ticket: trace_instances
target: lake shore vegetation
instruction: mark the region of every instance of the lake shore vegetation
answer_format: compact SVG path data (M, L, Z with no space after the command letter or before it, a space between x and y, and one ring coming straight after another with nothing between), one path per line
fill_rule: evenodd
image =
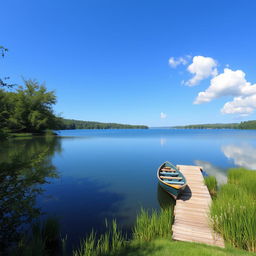
M175 126L171 128L184 129L244 129L248 130L253 129L251 130L256 129L256 120L249 120L251 121L246 121L238 123L229 123L225 124L221 123L211 124L196 124L192 125L176 126Z
M256 218L255 220L256 212L256 171L247 170L242 168L237 168L235 169L230 169L228 173L228 182L220 188L216 198L213 202L211 208L211 215L214 229L222 235L225 240L234 247L254 252L256 252Z
M173 241L171 230L173 219L173 208L171 207L159 211L153 210L150 212L142 208L138 215L132 232L132 236L130 240L118 230L114 221L109 231L97 238L97 237L94 231L84 240L81 243L80 247L73 252L73 256L123 256L121 255L133 256L137 255L144 256L155 256L178 255L176 254L194 256L200 255L211 256L215 256L254 255L254 254L246 251L233 248L232 247L222 248L195 243L187 242ZM113 248L113 244L117 244L117 246Z
M60 129L62 130L75 129L148 129L148 126L142 125L131 125L127 124L109 123L95 122L91 121L87 121L68 119L64 119L64 117L61 121Z
M207 176L205 177L204 178L204 182L207 187L212 198L215 198L216 197L218 188L217 181L216 177L212 176Z

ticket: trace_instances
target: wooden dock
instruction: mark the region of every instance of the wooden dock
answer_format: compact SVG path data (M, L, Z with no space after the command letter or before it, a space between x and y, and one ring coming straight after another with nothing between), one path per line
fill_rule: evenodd
M177 167L179 168L186 178L188 184L184 191L176 201L176 205L174 211L174 223L172 228L174 240L202 243L215 246L224 247L224 242L220 235L214 232L210 225L209 216L209 207L212 200L208 190L204 183L204 179L199 166L194 166L178 165Z

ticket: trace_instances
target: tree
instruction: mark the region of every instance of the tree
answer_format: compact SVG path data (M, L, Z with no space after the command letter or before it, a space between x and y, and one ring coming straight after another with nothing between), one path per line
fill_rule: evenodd
M53 91L47 91L45 85L40 85L37 81L33 80L25 80L25 88L21 87L21 86L17 88L17 93L13 94L9 93L10 97L15 99L13 113L9 119L9 123L12 129L16 129L16 131L21 132L41 132L47 129L56 129L59 121L57 117L54 115L52 107L56 102L56 97Z

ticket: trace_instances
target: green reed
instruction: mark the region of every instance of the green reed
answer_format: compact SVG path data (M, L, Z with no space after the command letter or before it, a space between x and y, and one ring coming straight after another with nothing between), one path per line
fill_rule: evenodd
M126 237L122 235L122 233L118 230L116 220L113 220L109 228L108 228L108 224L106 220L106 227L109 229L103 234L98 237L94 231L91 232L90 235L83 240L80 245L80 248L76 250L73 252L73 256L91 256L108 255L114 253L119 250L125 246L126 238Z
M149 241L156 238L166 238L170 237L171 239L171 228L173 220L173 209L169 208L165 209L161 209L159 212L155 210L152 210L152 212L147 211L142 208L140 213L137 217L134 229L133 230L133 239L137 241L144 242Z
M240 169L231 169L228 173L228 183L222 186L216 198L213 202L211 208L211 215L214 227L224 238L227 242L236 247L250 251L256 252L256 204L255 200L256 196L256 172L238 168Z
M108 230L103 234L99 236L93 231L82 242L81 240L80 248L74 251L72 256L95 256L112 255L120 251L128 246L133 242L147 242L153 239L158 238L171 238L171 228L173 216L173 208L166 209L162 209L161 211L152 210L151 213L147 211L142 208L140 212L137 217L136 221L135 226L132 233L132 240L128 241L126 236L125 236L118 229L116 221L114 220L109 227L107 220L106 222L106 226Z
M204 182L208 189L210 194L213 198L216 196L217 192L217 181L215 177L213 176L208 176L204 178Z

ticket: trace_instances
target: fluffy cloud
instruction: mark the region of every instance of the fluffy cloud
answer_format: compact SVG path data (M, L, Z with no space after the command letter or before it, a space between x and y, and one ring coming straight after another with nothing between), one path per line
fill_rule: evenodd
M243 116L246 116L252 113L256 108L256 94L253 95L245 97L236 97L232 100L234 101L228 102L226 103L221 110L222 113L227 114L239 114Z
M217 68L217 63L213 58L201 56L194 56L193 59L192 64L189 65L187 69L190 73L194 75L190 80L188 80L185 84L189 86L193 86L197 84L202 80L207 78L211 76L216 76L218 73L216 66Z
M222 96L238 96L241 92L242 86L246 86L247 82L245 79L245 73L240 70L234 71L230 70L232 69L225 68L223 73L211 79L211 83L209 87L204 92L200 92L197 97L194 103L197 104L208 102L216 98L218 98Z
M167 118L167 114L166 114L162 112L160 114L160 118L163 119Z
M245 79L245 74L242 70L238 70L234 71L228 68L224 68L224 72L213 78L211 80L210 86L204 91L199 93L197 97L194 102L194 104L199 104L212 101L214 99L219 98L223 96L232 96L235 98L231 101L226 103L222 108L221 112L225 114L234 114L247 115L252 113L256 107L256 84L253 85Z
M174 59L176 58L172 57L169 59L169 65L174 68L175 68L179 65L186 65L188 62L187 58L181 57Z

